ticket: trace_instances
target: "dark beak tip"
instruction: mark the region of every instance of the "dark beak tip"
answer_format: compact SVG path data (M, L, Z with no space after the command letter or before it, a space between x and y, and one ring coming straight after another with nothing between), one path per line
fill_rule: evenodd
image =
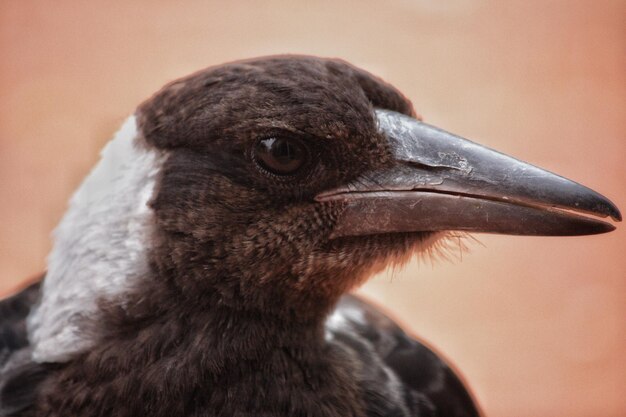
M612 218L615 222L622 222L622 215L618 207L611 201L607 198L601 195L597 198L601 201L601 206L597 213L601 213Z
M596 225L591 227L587 230L581 234L585 234L589 235L600 234L608 233L614 231L616 228L616 226L612 224L605 222L601 222Z
M614 205L610 208L612 209L611 214L612 219L618 222L621 222L622 220L622 215L618 208Z

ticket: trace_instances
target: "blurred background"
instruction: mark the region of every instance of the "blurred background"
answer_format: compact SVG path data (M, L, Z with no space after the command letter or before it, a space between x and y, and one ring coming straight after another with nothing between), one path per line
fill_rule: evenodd
M0 295L8 295L45 268L45 258L51 246L50 234L64 211L71 192L96 161L98 152L136 105L168 81L204 67L231 60L269 54L298 53L340 57L383 77L403 91L426 121L578 181L610 197L622 210L626 209L626 4L624 0L497 0L293 1L109 1L105 2L1 0L0 11ZM418 259L404 270L378 275L360 291L445 355L459 368L489 417L626 416L626 224L616 231L608 235L574 238L476 236L481 243L469 242L470 251L451 250L450 261Z

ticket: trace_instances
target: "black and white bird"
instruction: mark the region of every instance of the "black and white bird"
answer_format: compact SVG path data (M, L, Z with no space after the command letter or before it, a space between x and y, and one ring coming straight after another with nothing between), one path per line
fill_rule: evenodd
M103 151L101 160L75 193L55 235L47 271L41 281L0 303L0 416L154 416L259 416L331 417L479 416L472 397L445 362L370 305L346 293L391 263L400 263L444 240L453 231L532 235L578 235L608 232L615 227L596 217L622 218L616 206L588 188L421 122L407 99L389 84L340 60L300 56L280 56L236 62L204 70L169 84L139 107Z

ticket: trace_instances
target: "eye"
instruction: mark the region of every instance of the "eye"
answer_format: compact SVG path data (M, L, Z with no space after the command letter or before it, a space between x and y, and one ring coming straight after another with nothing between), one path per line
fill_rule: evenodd
M293 138L274 137L270 137L260 140L257 144L254 150L254 157L257 163L264 169L273 174L283 176L295 174L304 164L308 157L307 149L301 141Z

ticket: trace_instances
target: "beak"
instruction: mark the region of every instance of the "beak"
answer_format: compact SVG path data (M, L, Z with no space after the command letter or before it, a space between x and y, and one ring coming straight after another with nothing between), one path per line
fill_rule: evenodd
M341 202L345 208L337 222L331 238L400 232L463 231L518 235L557 236L599 234L615 230L614 225L590 216L609 217L621 222L621 215L617 207L605 197L582 185L393 111L375 110L380 131L387 137L395 162L391 167L364 174L349 184L318 194L315 199L320 202Z

